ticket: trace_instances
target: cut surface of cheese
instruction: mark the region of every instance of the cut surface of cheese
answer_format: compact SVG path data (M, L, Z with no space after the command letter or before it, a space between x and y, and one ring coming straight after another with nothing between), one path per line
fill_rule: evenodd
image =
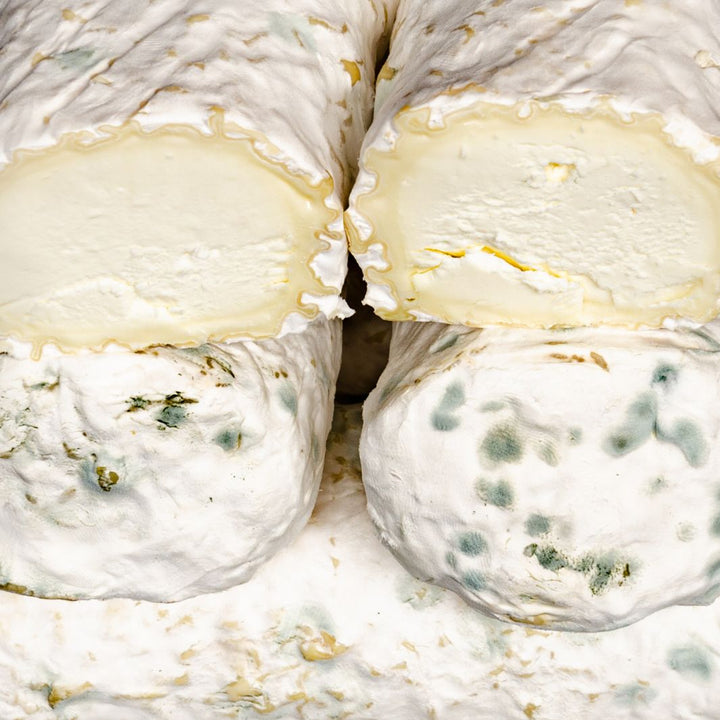
M493 328L482 330L428 323L395 325L389 365L365 405L361 455L370 513L385 543L417 577L451 588L472 605L497 618L550 629L596 631L627 625L669 604L707 604L720 593L720 448L720 349L716 329L633 331L621 329L581 329L558 331Z
M367 513L357 458L358 407L337 414L325 475L314 517L295 541L260 568L251 582L223 592L168 605L122 600L66 602L0 594L0 716L13 720L218 720L225 718L396 720L499 720L555 720L572 717L587 720L715 720L719 703L720 606L666 609L627 628L601 633L555 633L498 622L468 607L453 593L410 577L378 541Z
M39 4L11 0L0 8L0 333L40 345L51 341L64 348L101 347L113 341L138 349L152 343L187 345L210 341L268 337L303 328L315 315L342 316L348 311L339 294L347 266L342 213L359 146L371 112L376 54L392 16L394 2L367 0L327 4L317 0L256 2L209 1L201 9L191 0L138 0L129 7L102 0L74 4L52 0Z
M720 20L718 8L700 0L671 5L599 0L538 6L530 0L489 4L468 0L422 2L402 1L387 63L379 75L377 111L361 152L361 167L346 216L352 249L369 281L368 301L388 320L427 319L478 326L498 324L544 327L583 325L658 326L668 317L686 317L703 323L717 315L720 284L720 44L713 30Z
M340 321L319 318L305 330L275 339L204 345L186 349L158 346L135 352L117 347L68 355L46 348L39 361L27 357L28 346L6 341L0 360L0 584L18 592L45 597L80 598L130 597L169 602L245 582L255 569L298 533L309 517L319 487L340 354Z

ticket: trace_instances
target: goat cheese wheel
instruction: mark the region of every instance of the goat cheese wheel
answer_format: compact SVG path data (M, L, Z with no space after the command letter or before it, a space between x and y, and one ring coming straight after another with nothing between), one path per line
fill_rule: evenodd
M603 633L555 633L498 622L468 607L452 592L413 579L379 543L367 514L357 458L358 407L338 414L316 513L296 541L263 566L249 584L169 605L123 600L66 602L0 594L0 717L17 720L219 720L227 718L394 720L557 720L562 717L589 720L715 720L720 702L720 606L666 609L631 626Z
M720 38L720 5L704 0L671 3L618 0L559 0L545 4L530 0L401 0L387 61L379 77L376 115L362 148L360 170L346 217L353 251L369 282L368 300L384 318L394 320L427 319L477 326L496 324L543 328L575 325L660 326L666 317L685 317L702 323L717 316L720 293Z
M240 338L263 338L303 327L319 313L340 317L348 311L339 294L346 268L346 245L342 215L354 163L371 112L376 55L393 13L393 0L348 0L329 3L318 0L131 0L127 2L50 0L40 3L12 0L0 4L0 335L41 345L51 341L64 348L101 347L113 340L136 349L154 343L186 345Z
M605 630L632 623L667 605L710 603L720 590L720 345L708 330L640 331L589 328L560 331L490 328L482 330L428 323L403 323L395 327L388 366L365 406L361 453L369 510L383 541L414 575L454 590L470 604L497 618L553 629L585 631Z
M319 318L304 331L269 340L205 345L184 349L158 345L138 352L116 347L66 356L47 347L39 361L27 357L27 346L7 341L0 357L0 581L5 589L43 597L86 598L130 597L169 602L245 582L258 566L296 535L310 516L320 482L340 352L340 321Z

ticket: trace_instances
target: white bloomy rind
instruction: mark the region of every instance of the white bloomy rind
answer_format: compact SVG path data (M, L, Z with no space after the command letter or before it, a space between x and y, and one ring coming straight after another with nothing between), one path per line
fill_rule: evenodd
M136 348L155 342L184 344L250 337L267 337L299 328L319 313L342 317L348 309L339 296L347 264L342 215L357 154L372 109L375 58L393 13L393 2L366 0L341 2L226 0L152 0L31 3L9 0L0 10L0 335L42 344L51 340L66 348L99 347L113 340Z
M402 323L395 327L388 366L365 404L361 456L370 513L386 545L416 576L451 588L471 604L494 617L553 629L595 631L629 624L665 606L709 603L720 591L720 446L720 344L704 329L629 331L623 329L529 330L493 328L482 330L428 323Z
M625 326L660 325L666 317L687 317L702 323L716 316L720 291L720 42L715 31L720 21L720 7L702 0L674 3L585 0L539 4L533 0L482 2L478 0L403 0L399 7L388 60L379 75L375 118L362 147L359 175L346 214L352 249L369 280L368 301L386 318L395 320L427 318L473 325L510 324L534 327L604 323Z
M297 535L310 515L320 482L340 353L340 321L320 317L300 333L267 340L205 345L184 349L162 346L134 352L114 345L101 353L89 351L68 355L47 347L38 361L27 357L27 345L6 341L0 351L0 582L20 592L48 597L81 598L132 597L168 602L246 582L256 568Z
M402 720L556 720L567 718L590 720L715 720L720 702L720 606L666 609L632 626L604 633L555 633L497 622L468 607L451 592L412 579L379 543L367 515L357 459L358 410L340 414L328 455L327 470L314 517L295 542L262 567L250 583L222 592L168 605L123 600L66 602L0 594L0 718L14 720L147 720L303 719Z

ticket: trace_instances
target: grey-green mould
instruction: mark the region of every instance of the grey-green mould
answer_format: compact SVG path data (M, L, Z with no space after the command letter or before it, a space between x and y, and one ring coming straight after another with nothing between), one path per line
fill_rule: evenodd
M369 510L383 540L405 566L422 579L448 586L473 606L494 617L552 629L595 631L629 624L667 605L711 602L720 592L720 504L716 490L720 467L720 373L720 345L713 339L719 329L709 325L703 332L590 329L550 331L491 328L480 330L425 323L396 325L387 369L365 405L361 455Z

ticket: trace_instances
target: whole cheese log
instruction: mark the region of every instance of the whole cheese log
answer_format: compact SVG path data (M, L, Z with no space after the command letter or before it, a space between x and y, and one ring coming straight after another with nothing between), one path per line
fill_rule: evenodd
M71 598L127 597L169 601L224 588L247 580L255 569L298 533L310 515L319 486L340 353L340 321L319 318L304 331L269 340L206 345L185 349L163 346L135 352L116 347L69 356L47 348L38 362L27 357L17 343L8 343L0 357L0 581L5 588L32 595Z
M660 325L665 317L682 316L705 322L717 314L720 291L720 38L720 4L703 0L670 3L623 0L558 0L544 4L531 0L401 0L387 64L379 75L378 110L362 150L360 171L347 214L352 248L370 283L368 300L387 320L430 319L471 325L510 324L531 327L604 323L625 326Z
M356 410L343 440L333 443L316 513L297 541L262 567L250 584L166 606L121 600L70 603L8 595L0 598L0 716L13 720L214 720L229 718L392 720L556 720L567 718L598 720L715 720L720 702L720 610L718 606L668 609L627 628L596 634L541 632L492 620L466 606L453 593L412 579L377 541L367 514L355 449L358 427Z
M376 54L393 13L393 0L348 0L329 3L318 0L131 0L127 2L50 0L40 3L10 0L0 4L0 335L41 344L51 340L65 348L100 347L112 340L137 348L153 343L189 344L245 337L262 338L302 327L317 314L342 315L347 309L339 297L347 261L342 211L358 149L371 112Z
M497 618L555 629L587 631L603 630L631 623L666 605L709 603L720 591L720 345L706 331L548 330L473 329L430 323L397 325L387 368L365 406L361 455L370 513L385 543L415 575L455 590L472 605Z

